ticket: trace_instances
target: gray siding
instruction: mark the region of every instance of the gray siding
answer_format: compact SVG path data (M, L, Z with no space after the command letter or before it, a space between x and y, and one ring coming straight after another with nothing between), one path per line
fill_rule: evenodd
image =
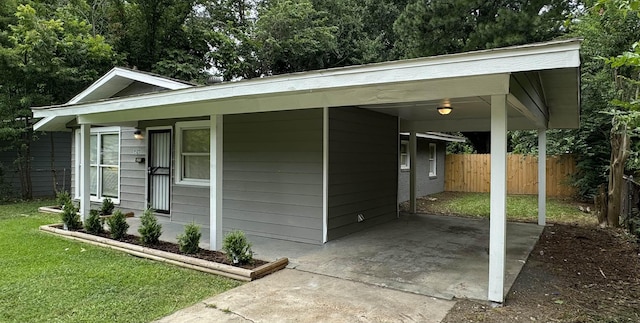
M112 96L113 97L120 97L136 95L154 92L164 91L167 90L166 88L155 86L141 82L134 81L127 87Z
M43 133L39 132L35 134L36 138L33 142L31 147L32 167L31 176L33 197L54 197L56 191L70 190L71 181L71 132L59 132ZM14 163L17 154L13 151L7 151L0 154L0 162L4 175L3 181L12 188L16 195L20 195L21 185L19 175Z
M244 231L248 234L318 244L322 243L322 109L274 112L224 116L223 192L223 227L225 231L239 229Z
M398 137L397 118L387 115L363 109L343 107L329 109L329 176L328 199L328 239L331 240L395 218L397 213L398 157ZM364 214L365 221L357 223L357 214Z
M446 143L442 142L432 141L422 138L417 138L417 162L410 161L411 164L416 166L416 189L417 187L416 196L418 197L438 193L444 191L444 182ZM399 171L398 196L398 202L409 201L410 177L410 171L401 169ZM429 143L436 143L436 177L430 177L429 175ZM409 140L409 136L402 136L400 140Z
M135 163L135 157L146 157L146 140L138 140L134 138L134 134L135 128L127 127L122 127L120 134L120 203L118 207L122 210L127 212L132 211L136 213L136 216L140 216L145 207L146 173L146 168L145 163Z

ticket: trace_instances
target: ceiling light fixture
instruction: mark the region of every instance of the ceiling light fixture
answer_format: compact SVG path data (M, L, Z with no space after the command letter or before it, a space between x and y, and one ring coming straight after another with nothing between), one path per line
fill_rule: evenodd
M443 115L447 115L451 113L453 109L449 100L447 99L445 100L443 100L442 104L437 107L437 110L439 114Z

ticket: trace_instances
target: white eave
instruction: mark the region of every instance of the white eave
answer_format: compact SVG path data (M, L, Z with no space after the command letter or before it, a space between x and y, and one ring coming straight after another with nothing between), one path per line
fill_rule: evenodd
M194 87L93 102L80 102L33 109L35 118L44 118L54 116L77 116L79 123L97 124L122 122L147 118L175 118L299 109L326 107L357 106L374 109L385 109L384 113L394 114L393 109L400 119L410 121L412 127L417 128L423 120L412 120L411 113L402 114L401 110L392 104L407 105L418 102L423 104L446 98L474 97L481 100L488 95L511 95L510 104L519 111L528 112L527 102L521 103L520 99L531 93L512 94L513 74L528 72L540 72L541 82L547 82L546 78L561 76L563 89L546 94L544 101L551 112L522 113L536 124L531 128L549 127L562 128L576 128L579 124L579 57L580 39L566 40L440 56L289 74L202 87ZM434 129L426 127L422 131L453 131L457 129ZM513 125L527 126L527 120L522 119ZM454 115L450 120L452 125L461 124L454 122ZM426 120L425 126L434 125Z
M426 139L449 142L465 142L467 138L436 132L428 132L424 133L416 133L416 137ZM401 132L400 135L404 136L408 136L411 134L408 132Z
M183 82L159 76L149 73L132 70L119 67L115 67L83 91L67 102L65 105L69 105L94 101L108 98L129 86L129 85L135 81L171 90L193 87L193 85Z

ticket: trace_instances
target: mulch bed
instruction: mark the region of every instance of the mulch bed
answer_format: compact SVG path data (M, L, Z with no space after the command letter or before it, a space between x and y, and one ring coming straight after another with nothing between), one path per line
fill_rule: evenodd
M640 322L640 249L636 241L622 230L570 225L554 225L545 228L541 237L508 295L504 307L493 308L487 303L464 300L459 301L445 319L444 323L463 322Z
M254 269L267 263L265 260L254 259L252 264L237 265L233 264L226 259L226 255L222 252L209 250L200 248L196 254L185 254L181 252L178 245L174 243L163 241L161 241L157 244L150 246L143 245L139 240L139 237L132 235L126 235L124 239L118 241L147 247L159 250L192 257L214 262L230 265L246 269ZM98 236L111 239L108 233L103 233L101 234L93 234ZM78 230L81 232L91 234L83 230Z

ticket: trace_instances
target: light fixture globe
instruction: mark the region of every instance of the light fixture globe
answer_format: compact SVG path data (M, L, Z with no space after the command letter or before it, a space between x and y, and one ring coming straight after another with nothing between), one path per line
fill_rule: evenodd
M141 130L140 129L136 129L134 132L134 138L138 140L140 140L144 139L144 136Z
M438 113L442 115L447 115L451 113L453 109L450 104L449 100L444 100L441 105L440 104L437 108Z

